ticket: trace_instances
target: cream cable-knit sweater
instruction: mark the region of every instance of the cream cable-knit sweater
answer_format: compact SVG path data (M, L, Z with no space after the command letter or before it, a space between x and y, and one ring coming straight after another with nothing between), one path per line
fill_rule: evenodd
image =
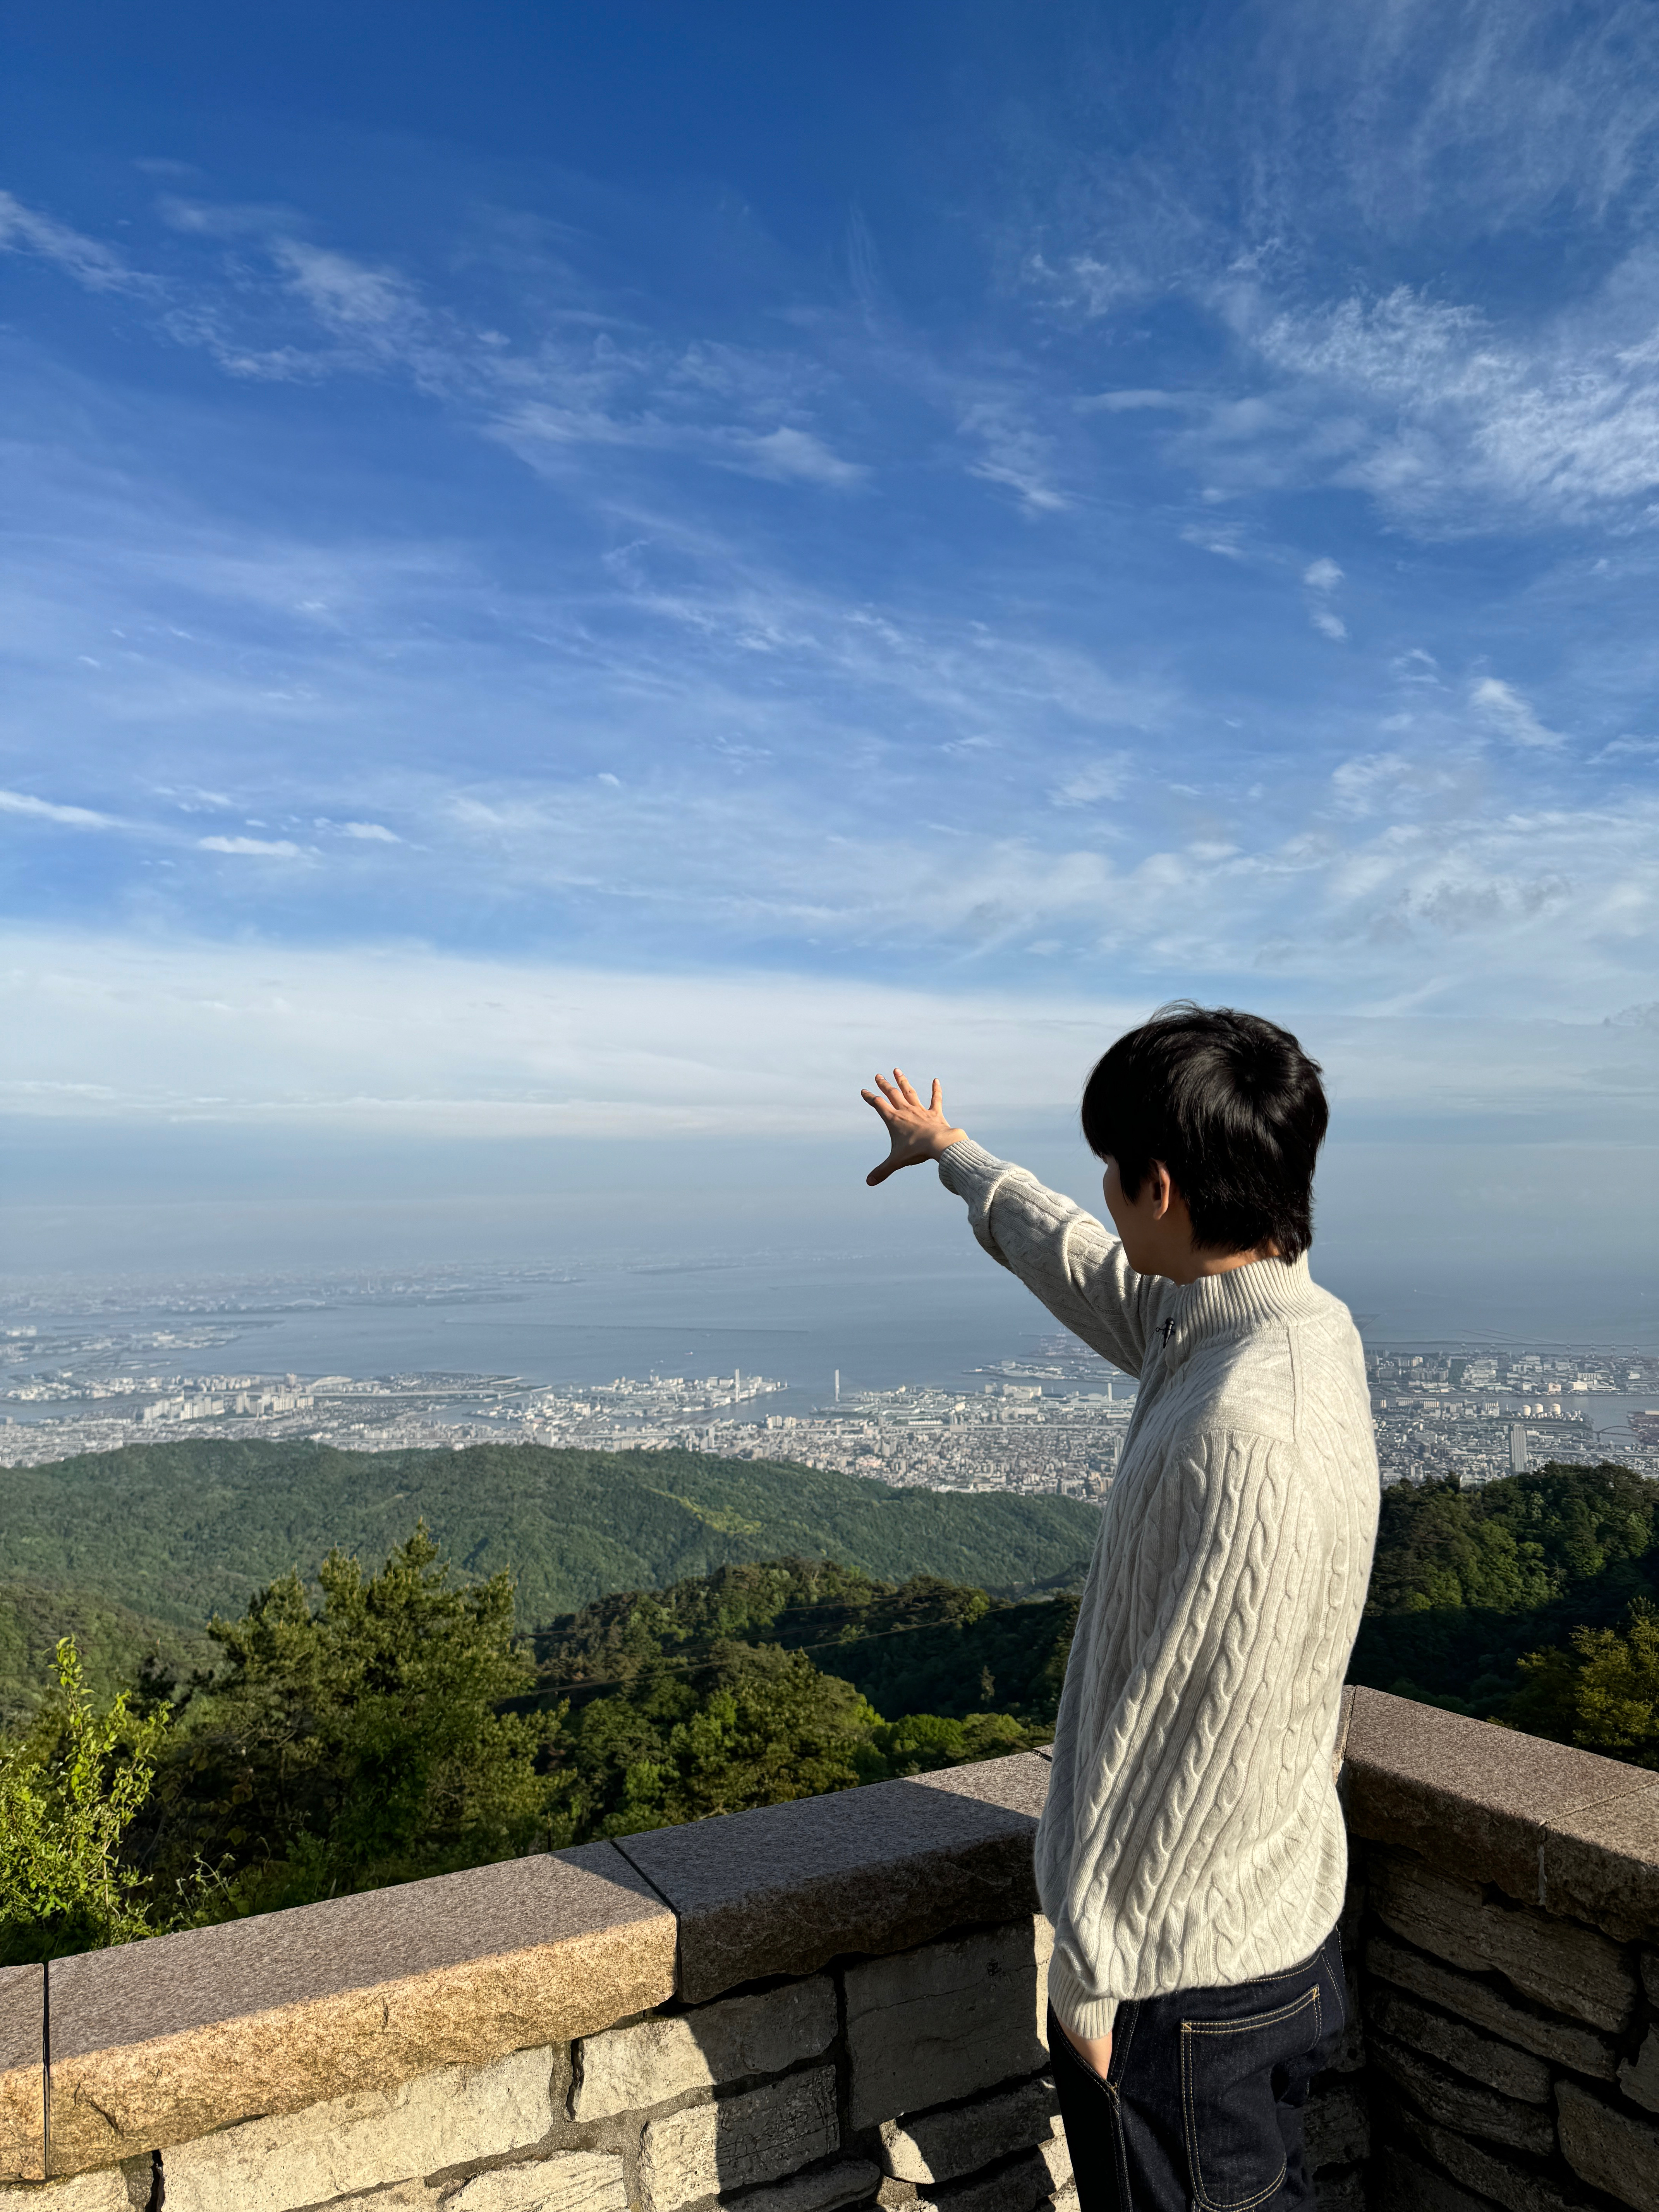
M1133 1272L1111 1231L1066 1198L964 1139L939 1156L940 1180L969 1204L975 1235L1071 1332L1140 1381L1136 1409L1105 1506L1064 1682L1036 1857L1039 1894L1055 1935L1049 1994L1064 2025L1086 2038L1109 2033L1120 2002L1193 1987L1231 1985L1290 1968L1315 1951L1338 1918L1346 1881L1346 1836L1332 1773L1340 1686L1362 1612L1376 1532L1380 1489L1361 1346L1346 1307L1311 1282L1306 1264L1267 1260L1186 1285Z

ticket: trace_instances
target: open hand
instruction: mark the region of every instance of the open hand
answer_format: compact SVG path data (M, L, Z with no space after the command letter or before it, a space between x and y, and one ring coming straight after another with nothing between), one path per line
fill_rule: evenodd
M965 1132L951 1125L943 1111L941 1086L937 1078L933 1081L929 1103L924 1106L912 1085L896 1066L891 1084L878 1074L876 1093L866 1089L860 1094L884 1121L890 1140L890 1158L868 1175L866 1182L873 1188L901 1169L939 1158L945 1149L965 1137Z

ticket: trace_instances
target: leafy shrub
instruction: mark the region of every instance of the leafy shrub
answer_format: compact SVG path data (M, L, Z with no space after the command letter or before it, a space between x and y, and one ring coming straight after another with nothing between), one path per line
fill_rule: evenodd
M124 1942L159 1930L144 1875L122 1861L123 1844L151 1791L155 1765L168 1732L169 1713L165 1705L137 1718L124 1691L100 1717L86 1686L74 1638L64 1637L56 1644L56 1693L27 1731L0 1748L0 1963L34 1960Z
M1573 1631L1567 1649L1557 1647L1528 1655L1518 1663L1522 1686L1504 1711L1506 1723L1651 1769L1659 1768L1659 1612L1650 1601L1633 1601L1623 1630L1584 1626Z

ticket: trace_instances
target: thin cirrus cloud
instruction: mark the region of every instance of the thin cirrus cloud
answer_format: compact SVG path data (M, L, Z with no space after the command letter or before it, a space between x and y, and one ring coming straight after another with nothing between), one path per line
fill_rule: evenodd
M93 809L48 800L34 795L0 789L0 812L79 830L108 830L124 826L114 817Z
M291 841L265 839L240 836L216 835L197 839L197 849L211 853L241 856L295 859L303 857L302 848Z
M1510 684L1493 677L1480 678L1472 687L1469 702L1484 722L1513 744L1528 749L1549 750L1559 747L1565 742L1561 734L1544 726L1531 703Z
M1344 580L1342 569L1329 556L1322 556L1310 563L1304 571L1303 580L1310 595L1310 618L1314 627L1334 641L1346 641L1348 633L1345 622L1330 604L1331 596Z

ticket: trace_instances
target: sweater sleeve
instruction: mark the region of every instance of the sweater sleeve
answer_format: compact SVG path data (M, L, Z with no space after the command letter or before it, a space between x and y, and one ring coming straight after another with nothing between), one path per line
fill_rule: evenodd
M1139 1376L1158 1298L1171 1288L1159 1278L1139 1275L1127 1265L1121 1242L1097 1218L1023 1169L996 1158L970 1139L960 1139L939 1156L939 1172L945 1187L967 1201L973 1233L989 1255L1015 1274L1068 1330L1128 1373Z
M1120 1532L1117 1571L1087 1590L1065 1683L1054 1767L1036 1846L1039 1892L1055 1930L1050 1997L1066 2027L1091 2038L1109 2033L1119 2002L1215 1983L1231 1945L1268 1928L1301 1884L1296 1868L1312 1792L1328 1786L1328 1762L1311 1661L1328 1611L1317 1509L1294 1474L1294 1447L1256 1436L1223 1431L1193 1438L1165 1462L1152 1489L1133 1501L1134 1525Z

